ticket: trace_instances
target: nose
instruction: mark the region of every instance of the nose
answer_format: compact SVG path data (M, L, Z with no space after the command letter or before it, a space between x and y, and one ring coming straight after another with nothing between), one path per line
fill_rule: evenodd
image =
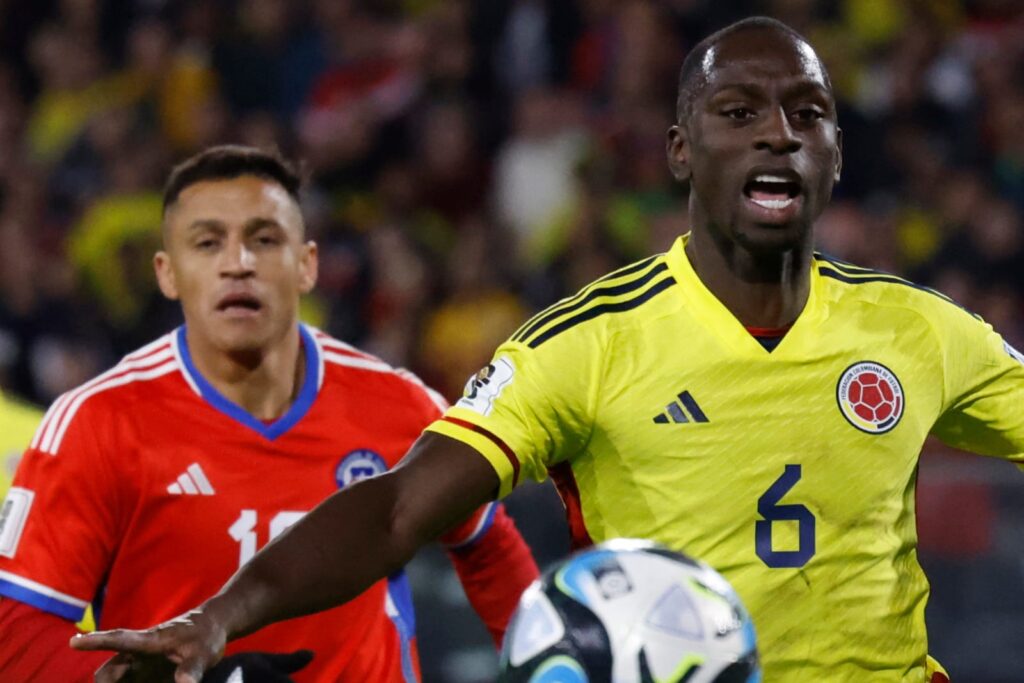
M235 278L242 278L250 276L254 273L255 263L255 255L242 240L231 240L226 249L223 250L220 268L221 276Z
M799 150L802 143L794 131L783 108L777 107L772 110L768 116L762 118L756 133L754 143L755 149L770 151L773 155L792 154Z

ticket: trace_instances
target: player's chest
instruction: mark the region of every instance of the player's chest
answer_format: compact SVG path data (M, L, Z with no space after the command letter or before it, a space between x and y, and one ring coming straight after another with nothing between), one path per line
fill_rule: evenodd
M129 535L138 534L172 547L176 545L202 548L212 557L221 557L234 564L243 562L331 494L359 480L385 472L402 457L410 445L411 437L402 431L369 430L366 426L315 414L273 439L199 409L176 429L155 429L136 447L137 491Z
M772 353L735 353L712 334L689 334L674 353L616 356L609 364L608 385L620 387L601 398L594 438L597 446L613 449L622 460L638 467L651 466L659 470L670 461L691 467L759 473L762 478L791 464L809 463L829 468L835 477L901 477L914 468L919 449L938 414L942 376L923 364L913 340L875 339L869 334L854 336L824 329L799 339L787 340Z

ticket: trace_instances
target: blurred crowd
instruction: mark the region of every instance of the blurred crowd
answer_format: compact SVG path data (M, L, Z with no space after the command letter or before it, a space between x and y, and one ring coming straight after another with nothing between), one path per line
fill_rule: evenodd
M161 183L171 165L206 145L228 141L275 147L303 163L310 179L305 208L311 236L320 243L323 260L319 291L306 302L306 319L395 363L414 368L450 397L522 317L620 264L665 247L686 228L685 190L672 183L664 162L664 132L673 119L677 69L689 46L718 26L752 12L769 12L804 32L823 53L837 90L846 142L844 176L819 232L822 250L934 285L996 325L1014 343L1024 342L1024 49L1024 12L1012 0L924 0L713 2L706 0L443 0L235 0L54 0L0 3L0 375L3 387L43 404L177 322L175 307L159 299L149 260L157 244Z
M821 251L932 285L994 324L1012 344L1024 348L1024 3L1014 0L147 0L13 0L0 3L0 387L42 405L181 321L177 308L159 297L150 258L159 244L161 182L172 165L211 143L235 142L276 148L302 163L310 182L303 200L308 232L320 245L321 273L317 291L304 302L304 319L397 365L410 367L451 399L525 316L621 264L664 249L687 228L686 189L673 183L665 165L665 130L673 122L677 71L688 49L710 31L751 13L769 13L804 33L822 54L835 85L845 142L843 178L817 232Z

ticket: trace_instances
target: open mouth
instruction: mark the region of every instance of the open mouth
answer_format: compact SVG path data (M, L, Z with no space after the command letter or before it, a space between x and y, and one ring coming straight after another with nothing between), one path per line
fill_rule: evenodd
M216 308L218 312L236 312L243 313L259 311L262 307L261 302L254 296L246 294L231 294L221 299Z
M746 183L743 189L744 194L756 204L764 208L776 210L784 209L791 205L801 193L801 184L796 180L783 175L768 173L759 173Z

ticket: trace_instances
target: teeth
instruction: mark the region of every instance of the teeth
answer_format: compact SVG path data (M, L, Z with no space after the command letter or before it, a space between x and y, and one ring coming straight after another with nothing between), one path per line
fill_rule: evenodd
M790 181L787 178L779 176L767 174L761 174L754 178L755 182L774 183L786 183Z
M776 210L786 208L793 202L793 198L788 198L784 199L751 199L752 202L762 207Z

